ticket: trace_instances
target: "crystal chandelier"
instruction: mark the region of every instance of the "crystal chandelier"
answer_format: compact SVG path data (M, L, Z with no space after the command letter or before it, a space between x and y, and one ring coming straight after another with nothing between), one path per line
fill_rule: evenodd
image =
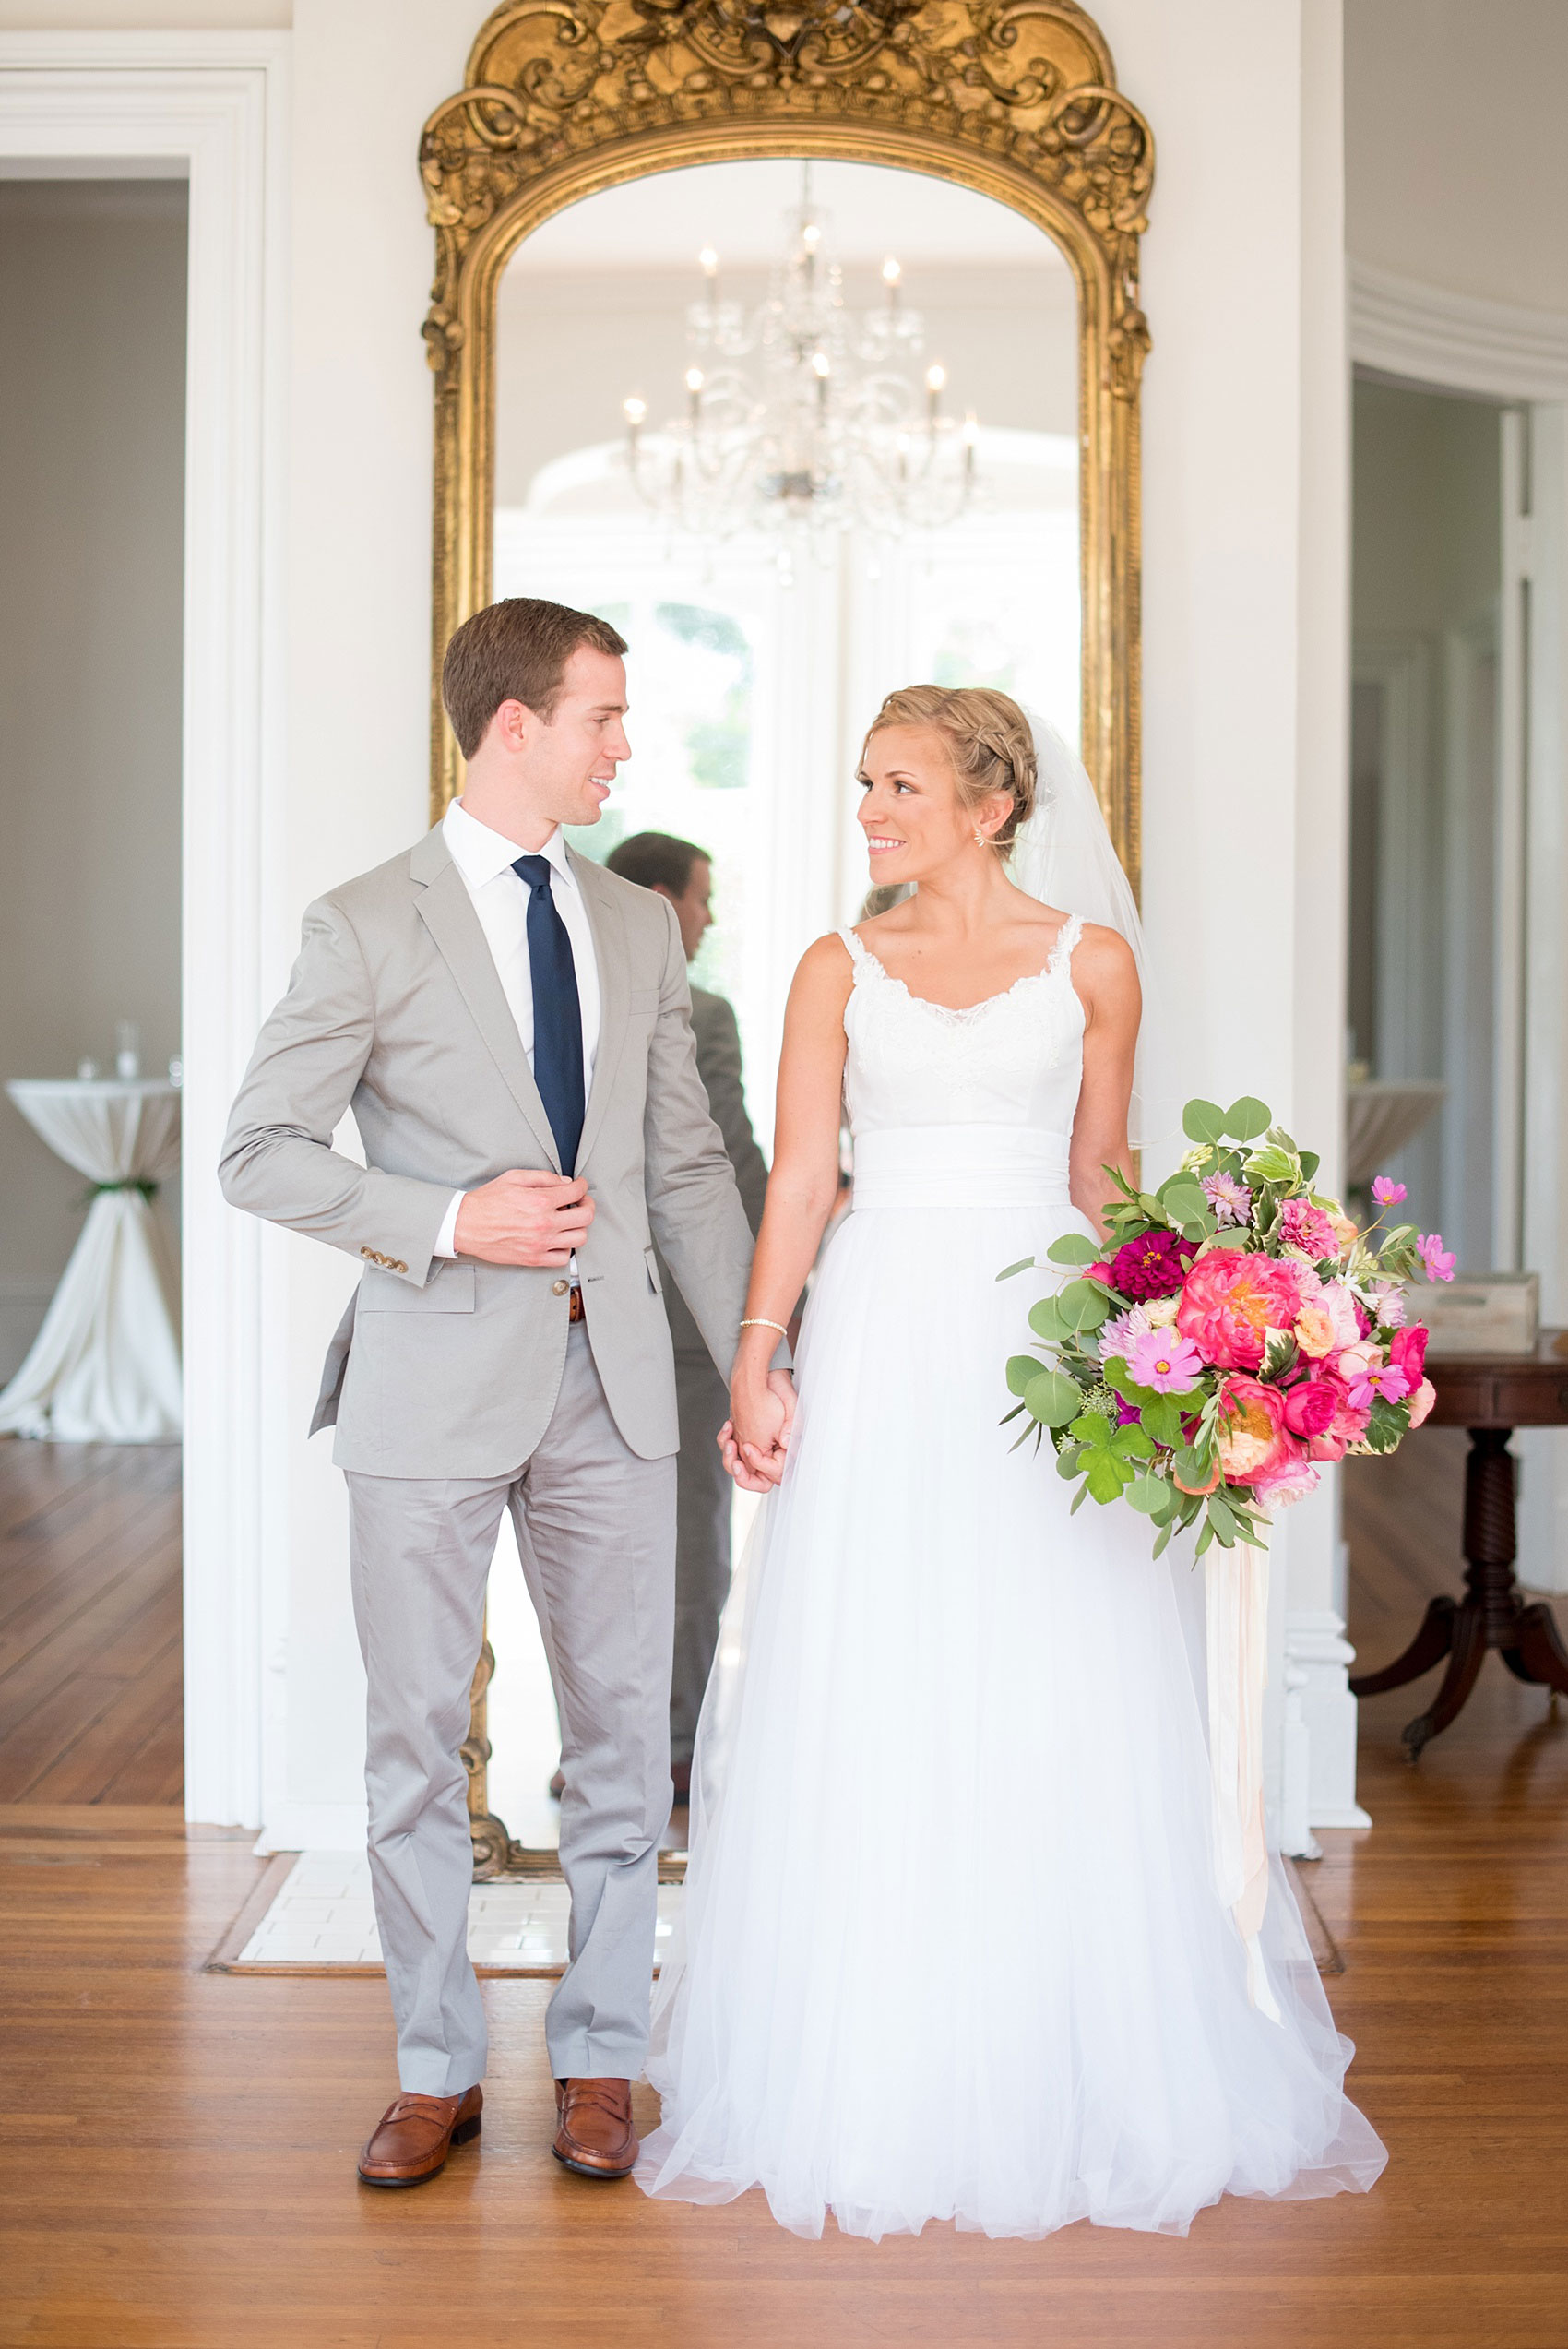
M687 312L686 411L655 433L647 432L647 403L636 395L624 401L630 477L644 504L675 531L710 541L758 528L779 535L783 562L802 541L829 560L838 533L856 529L879 541L946 526L967 510L976 495L978 425L972 411L962 423L944 411L946 369L930 364L918 388L908 371L924 352L924 320L905 304L901 265L891 256L883 263L881 304L859 316L845 308L841 268L826 251L826 215L812 200L809 164L802 167L802 204L786 216L790 240L765 302L748 317L741 303L720 296L719 254L709 245L698 256L705 289Z

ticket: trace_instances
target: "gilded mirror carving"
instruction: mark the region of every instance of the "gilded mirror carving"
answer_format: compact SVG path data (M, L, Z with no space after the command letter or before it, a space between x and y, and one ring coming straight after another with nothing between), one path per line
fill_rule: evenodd
M1139 303L1139 245L1153 174L1153 139L1142 114L1117 90L1111 53L1091 17L1067 0L506 0L481 27L461 89L434 111L422 133L419 161L437 249L433 297L424 328L435 388L431 785L433 821L460 787L461 762L439 701L440 661L452 629L492 598L498 294L502 275L521 242L564 209L625 182L696 164L781 157L880 164L956 184L1014 209L1051 239L1070 266L1077 298L1081 745L1124 864L1136 886L1139 856L1139 384L1150 336ZM554 1854L524 1852L488 1808L485 1690L494 1664L488 1645L476 1675L467 1760L478 1875L554 1867Z

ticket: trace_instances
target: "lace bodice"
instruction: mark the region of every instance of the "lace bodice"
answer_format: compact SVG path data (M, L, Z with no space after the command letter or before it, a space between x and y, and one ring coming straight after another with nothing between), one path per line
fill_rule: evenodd
M854 983L844 1018L848 1041L845 1093L854 1135L887 1128L976 1124L1028 1127L1070 1136L1082 1078L1083 1008L1071 980L1071 955L1084 927L1078 916L1070 916L1044 971L1020 978L1009 990L966 1009L955 1009L916 997L848 927L839 933L854 962Z

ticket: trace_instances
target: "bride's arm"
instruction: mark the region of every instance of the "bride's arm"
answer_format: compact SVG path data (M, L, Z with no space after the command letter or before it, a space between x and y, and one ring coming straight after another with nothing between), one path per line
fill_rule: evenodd
M1115 930L1089 924L1075 952L1072 966L1074 981L1085 1008L1084 1069L1071 1143L1069 1188L1074 1205L1103 1234L1103 1210L1115 1189L1103 1169L1109 1164L1134 1180L1127 1129L1135 1047L1141 1013L1141 994L1134 958L1125 940Z
M778 1088L775 1147L746 1304L746 1318L787 1325L810 1271L837 1194L840 1110L846 1047L844 1015L853 972L842 941L832 936L817 940L801 960L788 1001ZM731 1416L735 1442L752 1480L773 1485L781 1476L790 1406L767 1374L778 1341L776 1330L764 1326L742 1329L731 1377Z

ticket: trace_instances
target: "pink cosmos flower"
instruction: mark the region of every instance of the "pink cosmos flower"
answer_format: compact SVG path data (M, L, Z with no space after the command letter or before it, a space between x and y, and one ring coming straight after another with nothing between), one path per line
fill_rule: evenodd
M1416 1247L1431 1282L1453 1282L1456 1260L1454 1254L1444 1250L1441 1234L1420 1235Z
M1351 1381L1348 1389L1348 1401L1353 1409L1369 1411L1374 1398L1393 1402L1405 1399L1410 1391L1409 1384L1403 1371L1389 1363L1374 1362L1367 1365L1361 1377Z
M1373 1198L1381 1207L1403 1202L1407 1197L1407 1186L1386 1177L1380 1176L1373 1179L1372 1189Z
M1229 1174L1219 1173L1203 1179L1200 1186L1215 1214L1217 1224L1220 1229L1250 1225L1252 1219L1252 1193L1248 1186Z
M1197 1244L1170 1229L1151 1230L1140 1237L1123 1244L1111 1262L1112 1284L1121 1294L1136 1299L1170 1295L1181 1289Z
M1338 1239L1334 1223L1327 1212L1303 1198L1294 1198L1286 1202L1281 1211L1279 1231L1281 1243L1286 1246L1298 1248L1313 1263L1325 1258L1336 1259L1340 1254Z
M1292 1330L1301 1311L1303 1296L1302 1269L1294 1261L1218 1248L1201 1258L1187 1274L1176 1318L1182 1335L1191 1338L1205 1360L1220 1367L1252 1370L1262 1365L1267 1329Z
M1302 1499L1317 1486L1322 1471L1299 1449L1293 1448L1272 1470L1254 1478L1251 1488L1259 1506L1271 1513Z
M1408 1425L1413 1429L1422 1425L1430 1413L1436 1400L1436 1389L1431 1380L1423 1378L1411 1400Z
M1243 1375L1225 1380L1218 1425L1219 1463L1228 1482L1244 1486L1277 1471L1294 1451L1284 1425L1284 1397L1280 1389Z
M1136 1340L1127 1358L1128 1372L1135 1383L1161 1394L1188 1393L1197 1385L1204 1364L1192 1340L1158 1329Z

